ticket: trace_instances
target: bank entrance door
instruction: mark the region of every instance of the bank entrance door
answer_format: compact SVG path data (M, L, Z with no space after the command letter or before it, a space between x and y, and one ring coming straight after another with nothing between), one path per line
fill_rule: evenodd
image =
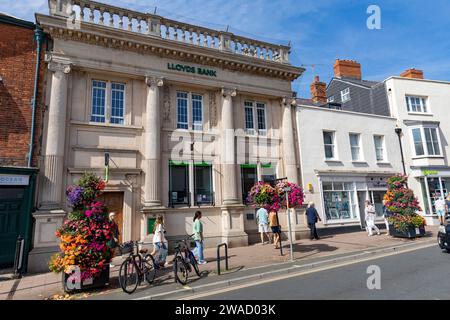
M30 220L27 213L24 209L24 203L25 187L21 186L0 186L0 268L13 266L14 261L17 237L20 235L25 236L23 233L25 224L30 223Z
M116 215L116 222L118 225L120 234L119 235L119 243L122 243L123 229L123 214L124 196L124 192L106 192L100 196L98 200L103 203L108 209L108 214L113 211Z

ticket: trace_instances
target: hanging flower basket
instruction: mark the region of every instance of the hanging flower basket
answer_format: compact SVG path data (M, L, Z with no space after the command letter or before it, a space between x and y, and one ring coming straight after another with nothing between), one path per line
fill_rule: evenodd
M255 207L262 207L269 211L274 210L278 212L281 208L287 208L287 203L285 195L285 189L289 187L289 208L296 208L301 206L304 201L304 194L302 188L293 183L287 182L280 182L274 187L267 183L261 182L257 182L248 193L247 202Z

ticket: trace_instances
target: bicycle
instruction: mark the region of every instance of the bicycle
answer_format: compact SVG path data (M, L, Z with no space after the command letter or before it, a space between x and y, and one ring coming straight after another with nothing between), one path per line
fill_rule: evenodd
M173 261L173 265L174 271L175 281L182 285L186 285L190 271L191 273L193 268L198 277L201 277L197 261L192 252L191 247L189 241L193 235L191 235L186 238L178 243L175 248L175 253Z
M148 253L148 249L139 249L137 245L145 243L136 241L132 243L132 249L128 257L121 264L119 272L119 282L123 291L131 295L144 280L149 284L152 284L156 275L156 263L154 257Z

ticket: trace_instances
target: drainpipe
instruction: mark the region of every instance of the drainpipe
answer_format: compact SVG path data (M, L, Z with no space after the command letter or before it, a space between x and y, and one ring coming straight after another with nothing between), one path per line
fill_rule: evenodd
M37 44L36 67L35 75L34 88L32 103L32 111L31 130L29 147L28 158L28 167L32 167L33 145L34 141L35 121L35 117L37 105L38 92L39 84L39 74L41 59L41 53L43 38L44 34L40 26L37 26L34 32L34 37Z

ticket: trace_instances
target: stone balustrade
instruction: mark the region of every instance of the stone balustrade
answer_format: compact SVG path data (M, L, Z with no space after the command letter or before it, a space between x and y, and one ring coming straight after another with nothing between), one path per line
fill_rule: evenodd
M233 54L242 55L262 60L280 63L289 64L289 59L290 47L286 46L273 44L236 35L232 33L207 28L169 19L157 15L130 10L89 0L50 0L49 3L51 15L66 17L70 23L86 23L98 25L104 27L117 29L149 36L158 37L170 41L175 41L191 45L228 52Z

